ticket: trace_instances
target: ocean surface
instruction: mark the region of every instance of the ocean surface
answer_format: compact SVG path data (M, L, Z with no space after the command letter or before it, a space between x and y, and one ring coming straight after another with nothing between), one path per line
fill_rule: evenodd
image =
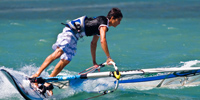
M78 17L85 15L89 17L93 17L102 15L106 16L109 10L114 7L120 8L124 16L120 25L115 28L110 27L107 36L107 40L111 56L120 70L129 70L147 68L157 68L182 67L186 65L190 67L195 64L197 65L200 61L200 0L79 0L75 1L71 0L0 0L0 69L3 68L29 76L36 72L47 56L53 52L51 47L53 43L55 43L57 36L62 30L64 26L59 24L68 20L72 20ZM119 86L119 89L113 93L93 99L96 100L114 99L117 100L187 100L199 100L200 96L200 86L196 86L176 88L152 88L150 89ZM90 44L92 37L85 37L78 42L77 51L76 55L68 66L65 67L61 73L66 74L76 74L87 68L92 66L92 61L90 51ZM91 88L90 86L94 84L90 82L77 87L64 90L55 89L53 93L61 95L53 98L60 100L81 100L98 95L90 92L96 89L98 87ZM3 74L0 73L0 100L23 100L22 96L17 91L8 81L5 81ZM97 54L97 61L99 64L106 61L106 57L103 51L102 51L100 43L98 43ZM59 59L51 64L42 74L42 76L48 76L51 72ZM110 87L109 86L99 87L98 88L105 89ZM112 70L112 67L103 69ZM102 79L98 82L105 81L105 79Z

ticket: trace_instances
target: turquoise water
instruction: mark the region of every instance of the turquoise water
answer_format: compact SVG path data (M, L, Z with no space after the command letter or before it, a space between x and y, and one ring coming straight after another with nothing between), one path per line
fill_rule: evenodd
M146 68L176 67L180 67L184 64L179 62L185 62L199 60L200 56L199 39L200 23L200 1L196 0L122 0L112 0L108 1L96 0L80 0L76 1L66 0L18 0L0 0L0 49L0 68L8 68L30 76L37 70L48 55L54 51L50 48L56 40L57 35L61 32L63 27L60 23L85 15L89 17L104 15L106 16L108 11L113 7L117 7L121 9L124 16L120 25L116 28L110 27L107 36L111 56L118 66L120 70L126 70ZM199 97L200 86L194 87L186 87L173 89L169 88L157 88L140 90L133 88L125 88L121 87L115 92L96 99L98 100L106 99L129 100L127 99L136 100L140 99L159 100L198 100L200 96ZM84 40L80 41L79 40L77 53L70 64L66 66L62 73L69 74L77 73L93 65L92 62L90 52L90 45L91 37L84 37ZM65 90L59 90L57 89L54 91L63 95L56 99L68 99L72 100L77 99L86 99L97 94L91 94L92 89L85 89L83 85L80 89L76 88ZM8 88L2 88L6 91L0 91L0 99L23 99L13 87ZM97 55L97 62L102 63L106 61L106 57L98 42ZM52 71L58 60L57 60L48 67L43 76L47 76ZM2 82L3 78L0 78L0 88L4 87L9 82Z

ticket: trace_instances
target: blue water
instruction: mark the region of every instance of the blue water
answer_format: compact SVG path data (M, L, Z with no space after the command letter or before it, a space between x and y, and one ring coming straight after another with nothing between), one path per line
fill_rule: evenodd
M198 60L200 59L199 37L200 27L200 1L198 0L122 0L112 0L108 1L98 0L79 0L75 1L67 0L5 0L0 0L0 7L0 68L6 68L23 73L29 76L33 74L40 66L46 57L54 51L50 48L56 40L57 35L62 32L63 25L59 23L68 21L84 15L91 17L102 15L106 16L109 10L113 7L117 7L121 9L124 16L120 25L116 28L110 27L110 28L107 34L108 44L111 56L118 66L120 70L126 70L147 68L176 67L181 67L183 63L179 63ZM140 90L132 88L126 88L120 89L113 93L97 98L97 100L107 99L128 100L128 99L135 100L141 99L142 100L146 99L153 100L198 100L200 87L196 86L197 87L187 87L174 89L166 88L155 88L147 90ZM93 65L90 53L90 45L91 37L84 37L84 40L80 41L79 40L77 53L70 64L63 69L62 73L69 74L77 73ZM69 89L68 91L58 90L55 92L62 93L63 96L57 99L69 99L71 100L88 98L97 94L90 94L90 89L85 89L83 85L80 89ZM0 92L0 99L23 99L13 87L8 88L10 89L4 88ZM106 57L98 42L97 55L97 62L102 63L106 61ZM45 71L44 76L48 76L51 72L58 61L56 59ZM9 82L2 82L3 78L0 78L0 88L4 87Z

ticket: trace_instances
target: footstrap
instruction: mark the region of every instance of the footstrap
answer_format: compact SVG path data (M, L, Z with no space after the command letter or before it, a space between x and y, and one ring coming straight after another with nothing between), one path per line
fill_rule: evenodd
M43 96L46 92L46 90L50 90L54 89L53 85L51 84L47 87L43 85L42 85L38 88L41 89L41 94L43 94Z

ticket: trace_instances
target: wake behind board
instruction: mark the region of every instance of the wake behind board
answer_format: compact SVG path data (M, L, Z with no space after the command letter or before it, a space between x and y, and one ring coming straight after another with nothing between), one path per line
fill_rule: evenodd
M25 79L27 78L22 75L18 75L22 77L22 80L19 80L12 75L6 70L4 69L0 69L1 72L5 75L8 80L17 90L24 98L24 99L29 100L37 100L35 99L39 100L43 100L45 97L37 91L34 90L30 85L30 84L29 80L27 80ZM22 82L25 81L27 82Z

